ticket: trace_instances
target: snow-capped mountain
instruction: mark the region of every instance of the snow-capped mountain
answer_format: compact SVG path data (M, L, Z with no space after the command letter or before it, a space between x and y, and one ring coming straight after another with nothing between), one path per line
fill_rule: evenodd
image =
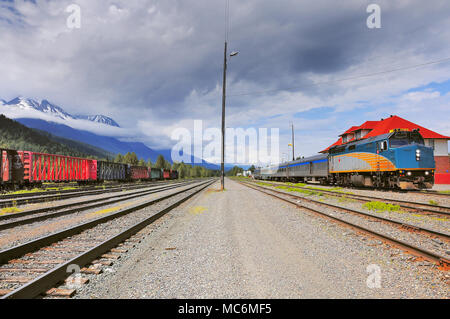
M75 116L77 117L75 118L88 120L94 122L106 124L111 126L120 127L112 118L102 115L98 115L86 116L82 115L80 116Z
M0 99L0 103L8 107L13 108L17 108L24 111L38 111L45 114L53 116L53 117L65 120L70 119L74 120L81 119L104 124L117 127L121 127L113 119L103 115L72 115L68 113L58 106L49 102L49 101L44 99L40 102L34 99L18 97L8 102Z

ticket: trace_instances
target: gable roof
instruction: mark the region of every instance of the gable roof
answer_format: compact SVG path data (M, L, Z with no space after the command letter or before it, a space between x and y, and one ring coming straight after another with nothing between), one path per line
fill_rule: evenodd
M366 135L365 138L376 136L387 133L389 133L390 130L398 128L405 128L411 130L415 129L419 129L419 131L423 138L428 139L450 139L450 137L446 136L440 134L430 130L397 116L392 116L388 118L378 122L378 123L373 129L373 130Z
M361 139L363 139L377 136L388 133L392 130L400 128L412 130L417 128L424 139L445 139L449 140L450 137L446 136L440 134L425 128L421 126L406 120L398 116L390 116L389 118L378 121L365 121L362 125L358 126L353 126L345 132L339 136L341 137L336 142L320 152L320 153L324 153L328 151L331 147L344 144L342 141L342 136L349 133L364 129L369 129L372 130ZM347 143L354 140L354 138L347 142Z

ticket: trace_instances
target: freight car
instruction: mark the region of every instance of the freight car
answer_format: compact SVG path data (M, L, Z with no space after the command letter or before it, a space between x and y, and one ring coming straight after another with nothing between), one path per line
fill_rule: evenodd
M166 180L171 179L170 172L171 171L167 169L163 169L163 180L164 178Z
M432 147L424 147L424 141L418 130L411 131L399 130L394 130L389 133L366 139L359 140L330 148L328 155L319 155L299 160L255 170L255 179L290 181L317 181L323 184L331 184L345 186L361 186L381 188L389 188L410 189L431 188L434 183L434 175L435 165Z
M142 166L131 166L131 179L134 180L147 180L151 177L149 175L149 171L148 167Z
M175 180L173 179L178 179L178 171L176 170L170 170L170 179Z
M162 170L157 168L151 168L150 175L150 179L153 180L159 180L163 179L163 177Z
M20 186L24 184L24 174L23 157L23 153L19 154L19 151L4 149L0 149L0 188L12 188L16 185Z
M149 180L178 179L178 172L169 170L153 169L143 166L133 166L126 164L115 163L90 159L60 155L5 149L0 149L0 189L14 189L26 187L40 187L45 182L77 182L81 184L101 183L105 181L120 181Z
M110 162L102 161L97 161L97 182L110 181L122 181L131 180L131 170L130 165L119 163Z

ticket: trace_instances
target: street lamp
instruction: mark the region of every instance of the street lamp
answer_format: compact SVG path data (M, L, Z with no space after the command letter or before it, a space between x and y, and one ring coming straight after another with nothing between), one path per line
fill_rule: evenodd
M225 150L225 115L226 93L226 83L227 61L227 41L225 41L224 50L224 56L223 77L223 81L222 104L222 145L221 168L221 188L222 192L225 189L224 184L225 170L224 172ZM236 56L240 52L234 51L230 54L230 57Z

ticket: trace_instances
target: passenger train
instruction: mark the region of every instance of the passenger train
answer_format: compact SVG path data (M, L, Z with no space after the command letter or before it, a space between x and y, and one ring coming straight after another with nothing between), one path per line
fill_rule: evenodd
M342 145L338 145L329 149L329 153L314 156L263 168L257 168L254 173L254 179L301 182L314 181L324 184L346 186L360 186L380 188L414 189L431 188L434 183L435 162L432 148L424 146L424 140L418 129L412 131L397 129L388 133L374 137L358 140Z

